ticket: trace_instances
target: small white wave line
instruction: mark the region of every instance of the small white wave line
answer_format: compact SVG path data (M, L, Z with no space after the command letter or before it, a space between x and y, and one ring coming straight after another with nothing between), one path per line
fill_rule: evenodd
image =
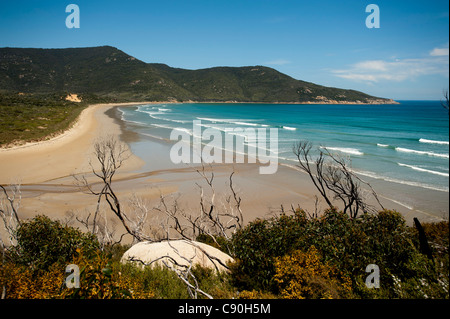
M353 155L364 155L364 153L358 150L359 149L349 148L331 147L321 147L328 150L332 150Z
M441 176L449 177L449 174L447 173L440 172L427 169L426 169L412 165L405 164L401 163L397 163L399 166L406 167L410 168L414 170L428 173Z
M415 150L404 148L396 147L395 150L400 152L411 153L422 155L426 155L431 156L445 158L449 158L449 154L436 153L432 152Z
M432 140L420 138L419 141L419 142L423 143L436 144L449 145L449 141L444 141Z

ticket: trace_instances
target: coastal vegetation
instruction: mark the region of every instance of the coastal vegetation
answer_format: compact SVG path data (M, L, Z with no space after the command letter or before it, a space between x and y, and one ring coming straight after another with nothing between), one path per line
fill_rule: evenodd
M100 204L86 219L58 220L45 216L45 206L33 219L21 220L18 216L20 198L18 187L8 188L1 186L0 205L1 229L6 236L0 237L0 280L1 298L109 299L148 298L281 298L296 299L449 298L449 221L422 224L417 220L413 226L408 226L403 216L396 211L367 205L368 196L377 199L375 192L349 170L346 162L323 149L314 160L308 155L312 145L307 142L299 143L293 148L301 169L305 171L328 206L324 211L308 212L300 208L280 212L269 218L257 219L244 223L240 197L233 185L233 173L229 176L227 192L217 192L214 185L214 173L203 166L197 170L202 179L199 216L188 214L176 203L161 195L159 207L145 207L138 197L130 200L135 208L133 216L124 210L113 186L113 177L127 157L126 149L111 138L94 146L99 168L92 167L92 176L99 183L91 183L83 176L77 176L77 185L87 193L96 196L94 202L105 201L133 242L170 240L174 238L205 243L215 247L230 255L235 260L225 266L229 270L221 273L192 264L180 271L173 271L164 266L143 267L121 262L121 258L130 245L126 244L101 222ZM0 49L0 146L45 139L68 128L87 105L97 103L146 100L326 103L387 103L391 102L355 91L331 88L293 79L273 69L261 66L234 68L221 67L201 70L187 70L172 68L166 65L144 63L112 47L76 49ZM67 265L77 265L80 271L80 287L67 287ZM150 214L162 214L166 222L157 233L148 230L155 225L144 225ZM379 268L379 287L369 287L367 283L369 264Z
M321 217L308 217L304 211L298 210L291 215L284 214L267 220L255 220L233 238L236 245L236 263L231 267L232 279L235 286L250 291L269 291L280 297L291 298L448 298L448 222L425 225L429 233L440 233L439 238L434 237L432 243L435 247L432 260L420 253L417 229L405 226L405 221L401 215L394 211L385 210L375 214L365 214L355 219L336 210L326 210ZM365 270L369 264L376 264L380 269L380 288L367 288L365 281L368 275Z
M73 124L80 112L90 104L95 103L111 102L111 99L101 98L92 94L85 94L77 96L82 102L77 102L66 100L68 92L56 93L22 93L0 92L0 147L5 147L26 142L44 140L61 133Z
M95 103L144 101L250 102L279 103L397 103L391 100L375 97L353 90L333 88L295 79L276 70L265 66L229 67L218 67L196 70L190 70L170 67L164 64L143 62L113 47L103 45L102 47L55 49L10 48L0 48L0 148L19 143L42 140L66 130L87 105ZM79 102L65 98L73 94L79 97Z
M218 67L196 70L190 70L170 67L164 64L143 62L113 47L103 46L101 47L56 49L0 48L0 89L7 92L38 93L70 92L77 94L93 94L118 101L175 101L222 102L230 101L239 102L264 102L273 103L277 102L318 103L396 103L391 100L372 96L358 91L328 87L295 79L266 66L226 67Z
M423 225L433 250L432 259L420 253L417 229L406 226L402 216L394 211L383 211L356 219L335 210L328 210L319 218L310 218L304 211L298 210L290 214L281 214L270 219L253 221L233 236L229 243L235 247L235 262L229 265L230 273L217 273L212 269L197 266L192 269L201 288L215 298L423 298L448 298L448 245L449 227L448 222L432 223ZM3 246L0 267L0 286L3 290L3 298L158 298L190 298L186 286L174 272L163 267L141 268L134 265L120 263L120 257L129 246L118 244L101 247L96 237L71 226L44 216L38 216L22 223L17 230L17 244L7 248ZM367 264L377 264L380 268L380 288L367 288L364 281L368 275L365 271ZM66 288L65 281L68 275L64 270L69 263L80 267L80 288Z
M180 239L206 243L230 255L234 260L226 265L229 271L221 272L191 263L176 270L166 266L140 267L133 263L121 263L121 257L130 246L121 243L122 237L114 238L114 231L100 224L100 211L84 219L75 218L85 230L78 229L74 220L58 221L39 215L29 220L19 220L16 202L17 188L8 189L2 186L0 212L9 245L2 239L2 257L0 265L0 283L3 298L238 298L338 299L408 298L449 298L449 221L422 224L417 220L414 227L407 226L404 217L396 211L384 209L376 211L358 203L359 213L355 214L355 210L342 211L332 205L323 211L310 213L300 208L280 212L271 218L255 219L244 226L240 195L233 186L233 173L229 176L228 190L216 194L213 171L209 171L203 166L198 171L204 182L199 200L201 210L198 215L189 214L175 201L171 202L161 195L160 205L152 208L142 206L142 202L136 202L134 216L121 209L119 198L115 195L112 178L127 156L113 139L107 139L94 147L100 167L92 172L101 182L99 191L94 191L84 178L77 180L101 201L105 200L128 234L136 241L155 241ZM150 214L163 214L166 223L160 227L164 234L148 231L144 224ZM80 269L79 286L74 288L66 287L66 265L75 264ZM376 266L379 271L378 286L367 285L370 272L368 266ZM353 176L341 177L341 182L356 187L357 182L344 182ZM189 262L189 258L178 252L181 258Z

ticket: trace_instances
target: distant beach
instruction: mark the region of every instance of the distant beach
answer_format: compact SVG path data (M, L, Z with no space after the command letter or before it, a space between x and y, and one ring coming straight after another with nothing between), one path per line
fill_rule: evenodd
M95 210L96 198L80 191L74 182L73 174L85 174L92 183L99 182L90 175L89 161L95 162L93 156L93 143L97 138L107 135L115 135L128 145L134 154L127 160L113 181L113 186L126 210L130 196L138 195L147 201L149 206L157 206L162 194L178 201L179 206L194 213L199 212L200 185L207 189L203 179L196 171L200 165L173 164L167 159L173 142L140 133L131 122L123 119L123 109L136 109L136 105L148 105L148 103L132 103L128 104L109 104L93 105L84 110L73 127L63 134L50 140L5 150L0 150L0 176L2 185L20 182L22 194L19 212L20 218L30 218L38 214L45 214L53 218L64 220L71 215L84 216ZM242 199L242 209L246 223L258 218L264 218L284 210L289 211L293 208L301 207L311 213L325 209L326 205L322 200L315 207L315 196L319 196L307 175L295 168L295 163L289 164L281 163L276 174L268 175L259 174L259 165L249 163L235 164L213 164L211 168L215 175L214 184L217 194L226 195L229 188L229 176L233 171L233 185ZM437 221L448 216L448 192L443 196L438 192L406 185L413 195L420 192L421 198L429 198L429 202L410 207L390 196L395 190L395 185L366 176L366 178L379 193L381 201L386 208L399 210L405 217L408 224L412 224L412 218L417 217L422 221ZM115 218L105 205L104 210L112 224L116 223ZM435 210L427 211L422 207L433 203ZM208 173L210 168L206 166Z
M93 151L93 144L96 139L103 134L120 135L120 127L103 114L105 111L117 105L136 105L136 103L124 103L122 104L98 104L92 105L83 110L76 122L67 130L63 133L55 137L43 141L27 143L26 144L6 149L0 149L0 156L1 168L0 181L3 185L13 183L19 182L23 184L40 183L77 173L84 172L89 168L88 164ZM140 162L136 157L132 157L127 164L128 169Z
M160 167L149 164L159 162L170 166L168 145L173 144L168 137L173 130L197 137L200 131L193 126L193 121L204 130L211 129L220 131L224 135L241 135L229 130L238 129L278 128L278 149L276 155L280 163L278 172L270 176L258 176L257 179L272 181L272 185L282 185L288 181L292 184L285 189L285 194L301 188L294 179L302 180L301 185L313 192L313 184L296 169L297 162L292 150L293 143L300 140L311 140L316 147L324 147L333 152L349 159L354 170L362 179L368 181L380 195L385 207L397 209L406 215L411 214L428 218L448 218L448 124L442 116L445 112L437 101L404 101L399 105L368 106L350 105L323 105L317 106L281 104L200 104L196 103L168 104L164 103L123 108L119 107L114 115L123 122L122 127L135 135L136 141L129 141L134 153L146 161L148 170ZM166 149L159 152L156 159L149 144L166 145ZM309 205L307 201L302 200L300 204L304 206ZM291 172L283 176L285 170Z

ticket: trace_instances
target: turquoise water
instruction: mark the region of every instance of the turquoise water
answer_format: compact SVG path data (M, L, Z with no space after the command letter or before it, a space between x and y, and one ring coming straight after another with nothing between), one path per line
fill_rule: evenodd
M193 135L195 131L193 127L193 120L201 121L200 129L215 128L225 134L234 128L278 128L278 150L271 155L278 157L279 162L293 166L296 162L292 149L294 142L301 140L309 140L316 146L326 147L333 152L349 158L354 171L364 176L400 187L407 187L408 191L420 194L422 190L437 192L448 198L449 186L449 113L441 106L439 101L400 101L400 105L303 105L281 104L156 104L120 108L123 120L128 123L130 128L141 135L168 140L173 129Z
M325 147L332 152L348 158L354 171L371 184L381 198L395 203L408 212L417 212L441 218L448 218L449 180L449 113L441 106L439 101L400 101L400 105L303 105L281 104L155 104L132 107L121 107L122 119L129 129L137 133L142 138L130 144L133 152L149 163L146 169L150 170L174 167L169 154L172 146L166 142L170 137L171 132L183 133L189 137L202 135L205 130L213 128L219 131L221 135L234 134L236 142L238 135L233 128L250 129L267 129L266 149L270 149L268 129L278 128L278 150L269 155L277 158L282 165L293 167L297 162L292 150L294 143L301 140L311 141L316 147ZM247 138L245 148L246 152L252 141ZM164 142L159 144L153 143L155 138ZM209 140L203 140L203 145L209 144ZM201 121L196 123L201 125L192 126L194 121Z

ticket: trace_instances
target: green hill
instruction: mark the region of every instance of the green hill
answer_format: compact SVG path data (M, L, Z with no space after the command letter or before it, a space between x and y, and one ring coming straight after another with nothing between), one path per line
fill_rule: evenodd
M375 97L357 91L332 88L294 79L271 68L260 66L236 67L219 67L196 70L173 68L163 64L143 62L113 47L104 46L100 47L56 49L13 48L0 48L0 90L4 92L42 93L67 92L81 94L91 94L120 101L163 101L172 99L180 101L212 101L221 102L226 101L249 102L328 102L389 103L394 101Z

